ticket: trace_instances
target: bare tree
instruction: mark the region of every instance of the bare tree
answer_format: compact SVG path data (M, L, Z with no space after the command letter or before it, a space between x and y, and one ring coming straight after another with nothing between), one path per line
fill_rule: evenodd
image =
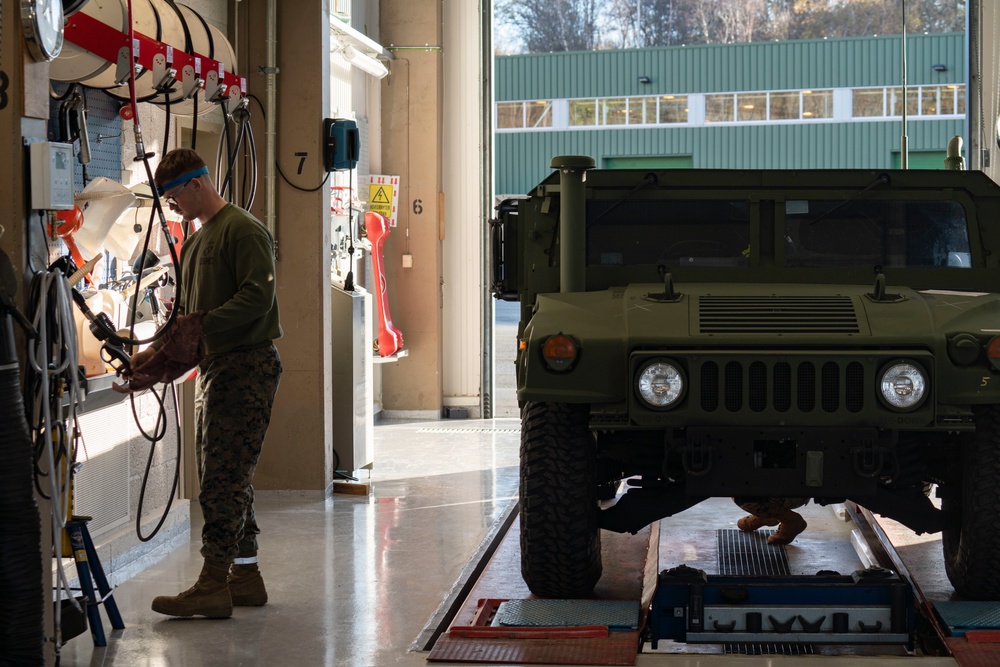
M605 21L608 27L606 35L622 48L641 48L657 46L667 46L690 42L692 35L692 9L697 0L611 0L605 4Z
M915 32L961 32L965 30L965 20L967 4L964 0L907 0L907 30Z
M597 0L497 0L496 15L515 27L527 51L533 53L556 51L568 51L591 50L597 46L598 26Z
M740 2L728 2L724 0L705 0L694 4L693 11L697 26L696 41L702 43L726 43L751 41L757 21L757 17L764 0L744 0Z
M900 34L903 24L900 0L496 0L496 16L508 35L516 35L520 43L515 47L499 45L498 49L508 53L523 50L531 52L601 49L639 48L683 44L718 43L839 37L880 34ZM967 0L906 0L906 27L908 32L956 32L964 30Z

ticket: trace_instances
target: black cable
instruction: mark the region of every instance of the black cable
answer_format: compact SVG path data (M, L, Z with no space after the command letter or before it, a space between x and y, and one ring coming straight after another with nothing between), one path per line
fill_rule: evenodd
M244 208L248 208L246 204L248 197L248 192L250 173L250 165L251 159L248 152L249 146L249 141L242 152L240 195L239 205Z
M335 448L334 447L333 452L335 456L335 462L334 467L333 474L338 477L345 480L357 482L358 479L336 469L340 466L340 457Z
M45 240L45 252L43 256L48 257L49 255L48 233L45 222L45 212L40 209L38 219L42 238ZM40 271L34 266L33 255L31 251L31 236L30 231L27 235L28 241L27 255L28 259L28 267L32 274L36 274Z
M149 155L136 156L135 161L141 161L144 166L148 180L154 190L152 201L153 207L151 211L143 246L136 287L136 293L133 297L132 311L133 319L130 325L130 333L128 337L123 336L105 325L101 320L97 319L91 322L104 334L104 338L112 341L117 344L127 346L135 346L147 344L159 339L173 323L177 316L177 308L171 308L166 323L149 338L145 339L138 339L134 337L134 315L137 309L138 301L138 282L141 278L143 267L142 263L145 259L151 237L154 220L158 220L163 234L166 240L172 264L178 268L175 272L175 282L177 293L179 293L181 284L179 267L180 263L175 244L169 230L160 200L155 194L155 180L149 160Z
M169 141L171 121L171 111L170 92L168 89L164 94L164 103L165 115L163 147L169 146Z
M274 163L278 173L286 184L297 190L304 192L314 192L320 190L326 183L329 178L331 172L327 172L323 181L317 186L312 188L302 187L292 183L288 177L283 172L276 158ZM256 102L260 108L265 122L266 122L266 111L263 104L257 96L251 93L246 96Z
M257 153L252 124L248 124L248 146L250 151L251 159L252 176L250 192L246 208L251 209L256 198L257 185L259 176L258 171L258 164Z
M257 103L260 108L263 118L266 123L266 111L260 99L256 95L252 93L248 93L247 96L248 99L251 99Z
M90 183L91 179L89 174L88 165L81 163L82 180L85 187ZM87 88L81 85L80 90L81 97L83 101L83 107L85 113L88 109L87 92L86 94ZM87 139L89 146L89 133ZM85 139L81 136L81 142Z
M51 100L58 101L62 101L68 98L74 88L74 86L79 84L68 84L66 90L61 94L55 92L55 86L52 85L52 81L50 79L49 94Z
M171 382L168 387L163 388L165 393L169 388L172 394L175 422L175 428L178 435L174 475L166 506L158 522L149 535L143 536L141 529L142 517L149 474L155 454L156 443L163 439L166 433L166 416L163 398L154 390L150 391L156 397L159 407L154 437L147 435L140 425L140 430L149 441L151 445L140 489L136 514L136 521L135 528L138 539L143 542L148 542L156 536L163 525L168 515L179 486L181 447L179 411L175 385ZM132 398L132 411L137 424L140 424L135 404L135 397L133 393Z
M246 129L246 123L243 121L235 121L240 125L235 145L227 145L228 152L227 153L228 160L227 169L223 186L224 191L229 191L229 201L232 203L236 196L234 183L232 178L236 160L242 145ZM225 113L224 105L219 105L223 107L224 113L227 120L232 119L231 115Z
M222 156L226 156L227 167L225 175L218 173L217 180L222 184L219 188L220 195L228 201L232 202L232 195L228 194L229 178L231 175L231 163L233 144L229 125L230 117L223 102L219 107L223 115L223 136L225 143L225 149L219 151L217 159L217 164L221 166Z
M291 182L285 175L281 169L280 165L276 158L275 165L279 174L286 183L295 189L304 192L314 192L320 190L326 183L329 178L331 172L327 172L322 182L317 186L313 188L307 188L301 187Z
M353 292L355 288L354 284L353 265L353 256L356 248L353 245L354 224L353 199L353 169L348 169L349 175L349 179L348 198L349 202L348 231L348 272L345 278L343 289L348 292Z
M191 142L191 149L196 151L197 137L198 105L198 91L196 90L193 96L193 112Z
M131 394L131 406L134 420L140 432L152 444L142 482L136 518L136 536L143 542L153 539L158 533L169 513L179 482L181 451L180 429L176 395L174 395L174 406L178 448L176 459L174 477L168 502L157 524L148 536L141 535L141 527L143 502L156 443L163 439L166 433L166 418L163 398L155 390L151 390L158 403L158 415L153 434L148 434L142 425L137 412L135 402L135 394ZM166 238L172 262L175 268L175 294L180 294L181 282L180 261L173 238L169 231L159 198L154 196L151 214L140 258L140 262L132 308L132 319L130 323L130 336L133 335L139 295L138 282L142 276L143 265L151 237L154 217L158 217L162 231ZM158 333L162 335L178 316L179 309L175 306L171 308L167 321ZM147 156L141 156L150 183L155 189L155 179Z

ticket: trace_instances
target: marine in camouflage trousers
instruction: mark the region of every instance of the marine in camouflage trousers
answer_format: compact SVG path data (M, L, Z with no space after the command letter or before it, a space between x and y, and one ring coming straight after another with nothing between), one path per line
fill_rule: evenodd
M199 499L204 517L201 553L206 560L231 562L234 558L256 556L258 547L257 536L260 532L255 519L252 481L265 437L282 368L277 349L270 343L261 347L234 351L207 358L199 366L195 397L195 424L196 454L201 486Z

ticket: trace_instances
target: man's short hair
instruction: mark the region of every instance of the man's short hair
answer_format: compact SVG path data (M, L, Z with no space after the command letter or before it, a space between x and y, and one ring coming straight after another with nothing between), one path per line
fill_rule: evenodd
M155 171L154 178L156 185L160 186L191 172L208 166L197 152L188 148L179 148L167 152L160 161Z

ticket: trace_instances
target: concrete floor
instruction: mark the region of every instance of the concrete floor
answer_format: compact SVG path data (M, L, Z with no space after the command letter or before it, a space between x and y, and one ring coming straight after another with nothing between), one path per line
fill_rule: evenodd
M238 608L230 620L178 620L153 613L148 606L155 595L173 594L191 584L200 569L198 526L194 527L192 540L117 588L115 596L127 628L109 633L109 647L95 650L89 633L73 639L62 649L63 666L192 667L337 665L347 667L426 664L426 654L413 650L414 643L453 585L490 528L517 495L518 421L511 419L380 424L376 427L375 462L370 497L339 495L327 500L260 494L257 517L262 529L260 561L271 599L263 608ZM828 661L835 665L917 665L924 667L956 665L952 659L890 656L793 657L712 655L712 648L676 646L638 656L639 666L708 667L715 665L759 667ZM662 523L660 563L665 568L683 561L696 566L706 558L715 529L729 527L743 513L725 499L710 501ZM806 507L810 528L790 549L791 570L811 571L818 563L810 553L849 568L857 559L842 540L844 528L827 508Z

